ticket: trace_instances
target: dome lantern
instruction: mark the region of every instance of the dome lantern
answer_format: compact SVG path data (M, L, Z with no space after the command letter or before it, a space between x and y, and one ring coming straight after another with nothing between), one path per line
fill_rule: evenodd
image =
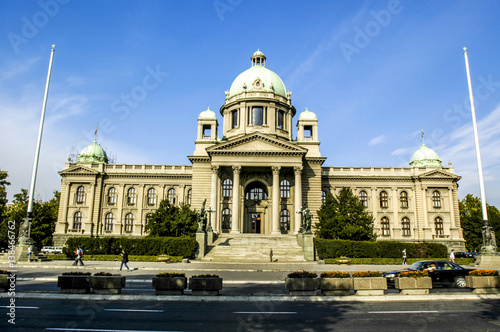
M265 67L265 62L266 58L264 54L258 49L252 56L251 58L252 62L252 66L259 65L261 65Z

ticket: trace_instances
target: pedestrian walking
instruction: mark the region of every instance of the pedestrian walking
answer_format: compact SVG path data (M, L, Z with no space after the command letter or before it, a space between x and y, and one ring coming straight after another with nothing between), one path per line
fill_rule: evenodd
M403 256L403 263L401 264L406 265L407 265L407 255L406 250L405 248L402 252Z
M128 253L124 250L122 250L121 257L122 255L122 260L121 265L119 271L122 271L122 267L125 266L129 272L130 270L128 266L127 267L128 259Z
M28 248L28 262L32 261L31 260L32 251L32 247L31 244Z
M271 247L270 252L270 262L273 262L273 251Z
M452 249L449 255L449 261L455 263L455 256L454 249Z
M83 251L80 246L78 248L75 253L76 255L75 262L74 260L73 266L79 265L77 264L80 263L83 267L84 263L82 261L83 255Z

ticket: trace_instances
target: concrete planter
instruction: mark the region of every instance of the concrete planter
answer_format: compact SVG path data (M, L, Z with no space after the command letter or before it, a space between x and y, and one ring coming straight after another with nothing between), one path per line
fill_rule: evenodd
M12 288L15 289L15 286L17 277L16 273L12 278L10 278L11 274L0 274L0 291L2 292L6 292L13 286Z
M316 295L316 291L318 288L318 278L285 278L285 288L289 291L289 295L296 296L311 296Z
M122 276L90 276L90 285L94 293L99 294L120 294L126 283L126 277Z
M429 294L429 290L432 289L432 279L429 277L415 278L407 277L399 278L399 277L394 279L395 288L400 290L400 294L407 295L424 295Z
M467 287L473 288L473 293L478 294L500 294L500 276L465 276Z
M156 295L183 295L184 291L187 287L187 277L153 277L152 282L152 286L155 290Z
M321 291L322 295L333 296L345 296L350 295L350 292L353 288L353 283L352 278L319 278L319 288Z
M61 288L60 292L63 293L75 294L79 294L90 293L90 275L62 275L58 277L57 287Z
M219 295L219 291L223 288L223 278L189 278L189 287L192 291L192 295L200 296L207 295L211 296L215 295Z
M369 295L367 296L378 295L384 295L384 292L387 288L387 281L385 277L358 277L353 279L353 288L356 292L355 295L362 296Z

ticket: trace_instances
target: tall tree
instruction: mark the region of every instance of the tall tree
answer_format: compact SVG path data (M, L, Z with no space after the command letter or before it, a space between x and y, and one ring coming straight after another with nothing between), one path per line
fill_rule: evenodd
M374 225L374 218L365 208L359 198L355 196L349 188L343 188L336 197L331 194L327 194L325 201L318 212L319 221L315 226L315 236L326 239L338 239L364 241L371 241L376 239L373 229Z
M197 228L196 219L196 213L190 209L189 205L184 205L180 207L170 205L169 200L163 200L156 211L149 217L145 229L149 232L149 236L158 236L173 237L193 235L195 234Z
M6 179L8 176L8 172L0 170L0 224L3 220L3 214L5 210L7 202L7 193L6 186L10 185L10 183Z
M470 251L480 251L483 243L482 236L482 231L483 219L481 203L480 199L468 193L459 203L461 224L463 231L464 238L466 241L466 248ZM497 243L498 247L500 243L499 235L500 237L500 211L494 206L487 205L488 220L489 224L495 232Z

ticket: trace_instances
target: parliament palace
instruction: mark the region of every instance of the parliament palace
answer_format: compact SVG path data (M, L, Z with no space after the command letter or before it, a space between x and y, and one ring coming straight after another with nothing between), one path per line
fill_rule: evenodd
M148 218L165 198L173 205L189 204L193 210L199 210L205 198L209 221L215 234L228 235L248 234L249 238L267 237L291 237L297 234L301 226L301 210L306 205L313 214L312 224L318 221L317 213L328 193L336 194L344 187L350 188L374 217L374 228L378 240L390 240L406 242L434 242L446 245L449 249L462 250L466 247L460 222L457 192L460 176L456 175L452 166L444 167L437 153L423 144L413 155L407 167L351 167L323 166L327 158L321 155L319 136L321 128L316 114L306 109L298 114L291 101L291 93L277 74L266 67L266 56L258 50L251 56L251 66L236 77L225 95L225 101L219 110L222 122L220 127L215 113L209 109L199 113L194 152L188 156L191 165L109 164L106 152L95 142L81 151L76 160L68 161L60 174L62 178L60 205L54 236L54 245L62 246L69 237L89 236L140 237L147 235L145 228ZM296 125L296 137L292 134Z

